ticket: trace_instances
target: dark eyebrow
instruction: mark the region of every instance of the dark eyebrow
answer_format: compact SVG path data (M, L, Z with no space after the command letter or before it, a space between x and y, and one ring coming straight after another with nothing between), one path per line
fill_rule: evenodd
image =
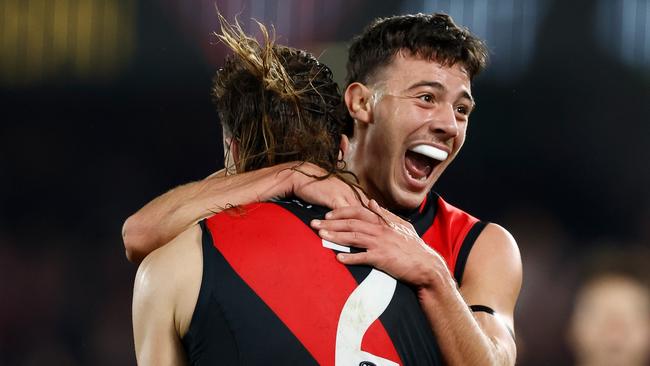
M443 91L446 91L446 87L442 84L438 82L432 81L423 81L425 80L414 83L405 90L409 90L408 91L424 86L426 86Z
M443 92L447 92L447 88L442 84L438 82L434 81L420 81L413 84L405 90L410 91L417 88L425 86L437 89ZM469 92L462 90L461 97L469 100L473 109L476 105L474 99Z

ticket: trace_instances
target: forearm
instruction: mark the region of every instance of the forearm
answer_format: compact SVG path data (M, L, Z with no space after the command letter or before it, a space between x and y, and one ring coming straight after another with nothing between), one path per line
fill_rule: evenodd
M463 287L458 289L455 281L447 267L445 259L420 238L411 224L382 208L372 199L367 207L343 207L330 212L325 220L314 220L311 224L322 238L337 243L343 243L364 250L358 253L339 253L336 259L347 265L368 265L379 269L417 289L418 298L447 365L513 365L516 357L516 345L509 329L513 327L512 315L521 284L521 263L518 250L513 238L501 227L491 224L486 227L476 241L468 258L463 277ZM495 311L494 315L485 313L471 313L465 299L476 305L488 306Z
M131 262L138 263L149 253L168 242L195 222L210 215L209 211L205 209L205 204L200 202L202 189L206 181L199 181L186 184L173 189L154 199L128 218L123 225L122 235L127 257Z
M433 288L420 289L418 293L421 306L430 324L447 365L514 365L516 356L497 340L487 335L481 327L456 287L456 284L448 274L447 278L439 279L437 285Z
M201 181L190 183L173 189L150 202L126 220L124 224L122 233L127 257L131 262L139 262L150 252L165 244L198 221L224 209L231 205L235 206L255 202L267 200L273 197L282 195L291 189L291 171L287 169L296 164L287 163L280 165L246 173L229 176L212 176Z

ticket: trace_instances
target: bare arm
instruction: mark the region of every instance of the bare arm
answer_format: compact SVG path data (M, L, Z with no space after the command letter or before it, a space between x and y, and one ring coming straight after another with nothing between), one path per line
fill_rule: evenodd
M352 204L357 200L349 187L336 178L330 178L324 181L317 181L303 174L291 169L300 163L285 163L279 165L245 173L227 176L216 173L203 180L186 184L173 189L153 200L127 219L123 226L122 234L127 257L130 261L138 263L149 253L165 244L182 232L202 219L221 211L229 205L238 205L269 200L275 197L284 197L294 194L307 201L334 208ZM298 169L313 175L323 175L324 171L312 164L301 164Z
M343 208L333 211L328 219L312 226L319 229L319 234L325 239L366 249L366 252L351 254L338 254L339 260L346 264L365 264L373 266L417 288L420 304L435 335L447 365L515 365L516 347L508 328L512 329L514 308L521 284L521 265L520 256L514 239L503 229L493 224L488 225L476 242L469 256L460 290L448 269L443 258L424 243L417 235L410 224L382 209L373 200L369 206L389 220L390 226L383 222L371 211L356 207ZM473 314L467 305L483 305L492 308L496 315L479 312Z
M426 286L421 287L419 294L421 304L436 335L443 354L449 365L514 365L516 360L516 346L513 336L510 332L515 328L513 317L515 305L521 285L522 275L520 255L515 241L505 229L490 223L480 235L470 253L459 292L453 279L442 263L438 263L438 268ZM470 312L467 305L484 305L494 310L494 315L484 312ZM445 317L435 316L440 313L439 309L444 309Z
M174 310L172 288L169 276L159 269L162 265L158 257L152 256L142 262L137 274L134 289L132 309L134 338L136 355L138 365L181 365L186 364L185 357L180 340L174 325Z
M180 235L167 245L155 251L142 262L138 270L135 281L132 307L134 336L137 361L139 365L183 365L187 363L186 356L181 343L181 337L187 332L200 289L202 271L201 248L201 231L196 225Z

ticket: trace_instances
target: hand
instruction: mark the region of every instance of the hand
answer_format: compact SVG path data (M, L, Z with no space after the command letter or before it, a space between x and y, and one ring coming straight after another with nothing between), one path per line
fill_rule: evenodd
M294 195L310 203L328 207L334 209L351 206L361 206L363 202L367 204L368 200L362 191L344 182L335 176L331 176L325 179L317 179L328 174L325 170L312 163L297 163L290 168L291 172L291 191L286 195Z
M324 239L343 245L347 245L367 250L363 252L351 254L339 253L336 258L342 263L349 265L369 265L381 270L398 279L417 287L429 287L437 271L447 271L446 265L443 258L431 248L419 237L411 224L379 206L376 201L371 200L368 205L369 209L360 206L339 208L328 213L324 220L313 220L311 226L319 231L319 235Z

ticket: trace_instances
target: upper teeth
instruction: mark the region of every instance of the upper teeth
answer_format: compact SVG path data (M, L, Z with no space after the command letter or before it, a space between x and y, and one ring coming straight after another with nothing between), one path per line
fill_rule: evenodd
M448 156L447 152L430 145L426 145L422 144L423 145L418 145L410 149L412 151L416 153L421 154L436 160L441 161L445 160Z

